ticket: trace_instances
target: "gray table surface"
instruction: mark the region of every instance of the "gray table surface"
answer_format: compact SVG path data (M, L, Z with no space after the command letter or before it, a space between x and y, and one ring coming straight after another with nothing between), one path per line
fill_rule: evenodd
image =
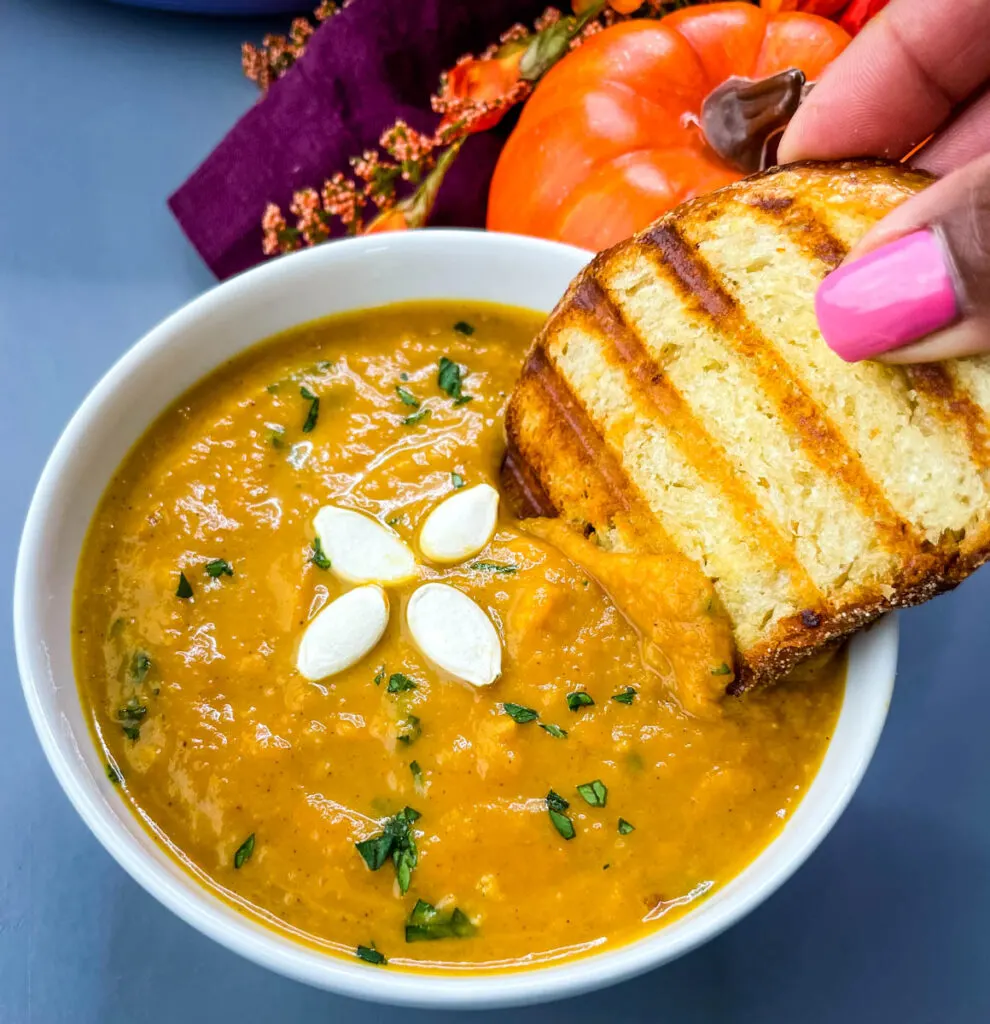
M164 315L211 285L211 280L164 207L164 199L255 97L238 72L238 42L259 37L265 25L167 16L78 0L0 0L0 424L4 493L0 502L0 574L10 582L24 513L43 462L67 418L96 380L129 345ZM901 667L893 709L877 755L849 810L810 861L777 895L723 937L662 970L593 996L504 1014L510 1020L721 1022L957 1024L990 1021L990 770L987 600L990 569L954 593L902 617ZM389 1009L338 998L277 977L228 953L172 916L125 875L89 834L59 789L35 739L21 695L10 637L10 585L0 592L4 636L0 654L0 1024L313 1021L426 1022L437 1014Z

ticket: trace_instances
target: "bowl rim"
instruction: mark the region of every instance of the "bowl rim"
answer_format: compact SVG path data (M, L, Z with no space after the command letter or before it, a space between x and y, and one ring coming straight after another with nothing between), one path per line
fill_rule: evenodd
M14 637L19 674L32 722L48 761L71 803L101 844L138 884L184 921L232 951L285 976L350 997L397 1005L430 1008L491 1008L529 1004L576 995L626 980L684 955L738 921L784 883L822 841L849 802L865 772L880 737L892 692L897 659L898 623L893 614L874 625L870 637L879 666L868 679L871 692L855 757L844 774L844 783L782 865L754 885L744 886L701 918L693 912L677 922L677 931L662 927L636 939L576 958L510 971L462 971L455 975L403 970L372 973L372 966L303 944L231 907L184 868L182 884L141 848L100 800L91 779L44 708L41 691L53 685L38 665L45 630L31 610L39 607L38 585L33 574L53 511L53 491L59 474L111 400L119 381L201 318L216 314L260 283L294 276L310 262L332 264L382 244L382 236L365 236L299 252L260 265L208 290L161 321L116 360L85 398L64 429L46 463L30 503L19 547L14 584ZM466 229L431 229L392 236L387 241L414 259L438 246L487 248L503 255L543 251L548 259L589 260L590 253L545 240ZM733 882L750 872L788 834L785 827Z

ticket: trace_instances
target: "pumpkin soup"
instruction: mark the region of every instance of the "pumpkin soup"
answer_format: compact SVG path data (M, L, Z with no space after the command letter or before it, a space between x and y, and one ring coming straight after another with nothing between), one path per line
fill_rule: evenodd
M362 312L309 324L255 347L211 375L160 417L123 463L96 512L80 563L75 608L76 675L113 783L162 843L220 897L304 941L387 968L475 969L532 965L634 939L733 878L772 839L796 807L820 764L843 697L842 662L807 668L801 678L743 700L718 699L732 670L726 630L705 581L679 577L661 557L613 559L556 521L516 522L497 494L505 402L541 318L531 312L477 304L430 302ZM656 627L639 632L637 610L648 605Z

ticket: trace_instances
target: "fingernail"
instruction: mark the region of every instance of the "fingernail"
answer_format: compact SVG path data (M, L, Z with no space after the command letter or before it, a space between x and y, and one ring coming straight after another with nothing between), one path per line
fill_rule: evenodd
M959 316L959 307L949 260L941 242L931 230L920 230L896 240L836 270L827 276L818 288L815 304L820 330L828 346L843 359L850 362L867 359L921 338L953 322Z

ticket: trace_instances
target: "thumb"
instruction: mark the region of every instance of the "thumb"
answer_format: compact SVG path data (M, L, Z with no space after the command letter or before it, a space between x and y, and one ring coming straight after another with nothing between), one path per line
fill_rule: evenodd
M823 336L831 349L848 362L875 357L889 363L926 362L990 351L990 153L948 175L892 211L855 246L841 267L824 279L816 296L816 311Z

